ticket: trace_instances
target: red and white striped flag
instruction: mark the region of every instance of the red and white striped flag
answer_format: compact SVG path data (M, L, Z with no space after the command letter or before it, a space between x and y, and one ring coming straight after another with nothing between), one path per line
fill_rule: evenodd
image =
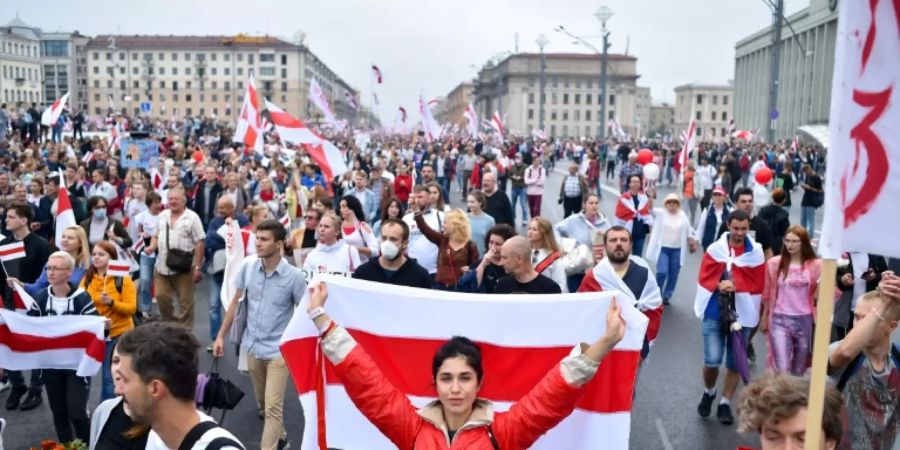
M478 133L479 127L479 122L478 115L471 101L466 107L464 114L466 118L467 122L467 128L468 134L470 138L476 138Z
M377 67L374 63L371 67L372 69L373 75L375 79L378 84L382 84L383 79L382 77L382 73L378 66Z
M266 100L265 103L273 124L282 141L291 142L295 144L304 144L309 155L321 169L326 181L330 183L334 178L341 175L348 170L342 151L329 141L308 127L300 120L292 116L274 104Z
M487 373L478 396L491 401L496 411L506 411L533 388L570 353L573 347L583 342L593 342L604 333L607 308L616 291L566 296L564 301L557 295L490 295L454 293L450 295L436 291L394 286L324 274L329 293L327 311L336 323L346 328L384 372L389 381L418 408L435 399L431 367L433 354L452 335L466 336L480 345ZM631 410L637 370L648 319L627 302L619 302L627 327L624 339L604 358L594 379L587 384L574 412L538 440L531 448L579 450L602 448L628 449ZM396 448L354 406L330 362L324 360L323 371L309 370L317 366L319 332L305 313L308 299L304 298L282 337L281 351L290 370L308 425L304 431L302 450L325 448L326 442L320 441L320 435L326 438L328 447L379 449ZM432 317L426 325L420 317Z
M76 315L33 317L0 308L0 367L9 370L59 369L75 370L77 375L83 377L95 375L101 367L105 352L104 328L105 318L100 316Z
M46 109L44 111L41 118L41 125L51 126L55 125L58 119L66 105L69 96L69 92L67 92L61 97L53 102L54 103Z
M289 216L286 212L279 220L280 223L289 231L290 231L290 227L291 221Z
M678 161L680 170L682 174L685 169L689 155L693 150L695 145L696 125L695 121L691 119L689 126L685 133L683 135L683 144L681 153L680 153Z
M233 138L233 141L243 143L246 149L253 149L259 154L263 154L263 129L261 125L261 116L254 78L251 72L248 79L248 83L245 91L244 98Z
M94 151L92 150L90 151L89 151L83 156L82 161L85 165L89 164L93 159L94 161Z
M730 271L735 287L735 309L738 315L738 322L745 327L754 327L758 325L761 300L765 279L765 256L761 245L748 237L744 239L745 243L739 255L729 244L729 233L724 233L721 238L709 246L702 257L694 306L694 311L697 318L703 318L709 301L726 271Z
M13 283L13 299L14 309L18 312L24 313L33 308L34 306L34 299L25 290L21 284L17 283Z
M107 270L107 276L116 277L125 277L130 276L130 270L131 266L128 260L117 259L119 260L109 260Z
M134 252L136 255L140 255L143 250L146 246L146 243L144 238L143 237L139 237L134 243L131 248L132 252Z
M421 121L424 129L426 140L430 142L440 138L442 128L435 119L431 110L422 96L420 96L419 103L419 109Z
M65 229L77 225L73 208L69 197L69 193L66 187L67 185L64 178L64 173L60 168L59 172L60 188L58 191L57 208L57 213L54 224L55 232L55 244L57 248L62 248L62 234Z
M23 258L26 256L24 242L20 241L0 246L0 261L5 262Z
M729 121L728 134L730 137L735 130L735 126L734 119L733 116Z
M501 142L505 140L505 131L503 121L497 110L494 114L491 120L493 127L496 131Z
M792 141L792 142L791 146L792 150L797 151L799 148L799 137L795 135Z

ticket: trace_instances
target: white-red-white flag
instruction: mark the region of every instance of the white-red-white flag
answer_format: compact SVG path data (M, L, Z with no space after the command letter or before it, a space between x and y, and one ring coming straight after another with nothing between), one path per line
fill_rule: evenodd
M383 79L382 74L382 73L379 67L373 64L371 67L372 68L373 76L378 84L382 84Z
M359 105L358 100L357 100L355 95L351 94L350 92L346 92L345 95L345 99L348 104L353 110L357 110L359 109Z
M900 258L900 240L894 239L889 225L900 217L900 188L900 57L900 4L896 1L871 1L867 2L840 2L829 127L829 138L825 182L824 220L819 247L822 257L838 259L842 252L864 252Z
M501 143L505 140L505 131L503 121L500 116L498 111L495 112L491 119L492 125L495 130Z
M480 124L477 112L474 107L471 101L467 106L464 113L467 121L467 126L466 128L470 138L476 138L478 134Z
M678 158L678 162L680 170L683 174L687 164L687 159L695 146L696 124L693 118L690 120L689 126L685 133L682 135L684 139L681 152Z
M793 139L792 140L791 148L795 151L799 150L799 137L795 135Z
M252 149L259 154L263 154L263 145L264 143L262 122L258 99L256 90L254 77L251 72L248 78L248 83L245 91L244 98L235 131L233 141L243 143L246 149Z
M755 133L749 130L740 130L733 132L731 136L735 138L745 140L749 142L753 140L755 136Z
M82 162L86 165L90 163L90 161L94 160L95 155L93 150L91 150L86 153L82 158Z
M6 262L26 257L24 242L20 241L17 241L12 243L0 246L0 261Z
M33 317L0 308L0 328L6 332L0 333L0 367L9 370L20 370L56 369L75 370L77 375L83 377L95 375L101 367L105 354L104 317L91 315L73 315Z
M54 126L65 107L68 99L69 94L67 91L63 96L58 99L46 109L44 111L41 118L41 124L47 126Z
M116 277L125 277L130 276L130 270L131 266L130 261L122 259L118 259L116 260L109 260L107 270L107 276Z
M13 300L14 308L17 312L24 313L33 308L35 302L32 296L28 294L20 283L13 283Z
M426 139L430 142L440 138L442 128L435 119L430 109L422 96L420 96L419 103L419 111L422 124Z
M348 170L342 151L329 141L306 126L303 122L284 111L274 104L266 100L265 103L273 124L282 141L298 144L304 144L309 155L321 169L326 181L331 182L334 177L341 175Z
M495 410L501 414L527 394L550 372L559 369L560 361L582 342L593 342L605 333L607 307L617 291L565 296L561 301L560 295L495 295L451 293L389 285L324 274L321 279L328 283L329 299L326 307L331 318L347 330L385 373L390 383L406 396L414 407L420 407L436 398L430 370L434 352L453 335L466 336L480 345L487 373L478 396L491 401ZM304 431L301 450L325 448L326 442L320 441L319 433L326 437L328 447L375 450L396 448L353 404L330 361L319 359L319 333L306 313L308 298L303 299L282 337L281 352L292 375L308 425ZM626 336L603 360L594 379L587 384L573 412L536 441L531 449L548 450L628 449L630 420L637 369L649 320L629 302L621 301L622 316L626 323ZM498 317L503 317L503 326L498 326ZM426 324L421 317L432 317ZM324 362L316 371L317 361Z
M289 231L290 231L290 226L291 222L289 214L285 213L279 220L280 223Z
M77 225L72 205L70 200L66 182L64 178L64 172L59 169L59 188L57 198L57 213L54 224L55 234L55 244L57 248L62 248L62 234L65 229Z
M332 109L327 96L320 86L315 78L311 78L309 88L309 99L322 113L325 122L334 129L339 131L343 129L342 124L337 119Z

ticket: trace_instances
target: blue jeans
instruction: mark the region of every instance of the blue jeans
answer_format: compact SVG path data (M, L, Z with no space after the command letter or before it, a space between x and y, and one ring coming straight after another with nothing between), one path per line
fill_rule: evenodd
M656 279L659 287L662 292L662 297L670 300L676 287L681 266L680 262L681 252L681 248L662 247L657 263L656 270Z
M636 256L642 256L645 240L646 242L646 234L644 236L638 239L634 239L632 249L632 254Z
M208 277L210 281L209 312L210 335L211 341L215 341L222 323L221 298L220 299L222 285L224 281L224 271L223 271Z
M723 355L725 359L726 368L734 372L738 371L737 370L734 359L731 341L731 333L725 334L721 333L719 320L705 318L702 322L703 350L704 350L704 366L712 368L718 368L722 363ZM751 328L744 327L742 330L745 342L747 342Z
M450 178L446 177L436 177L437 183L441 186L442 190L442 195L446 204L450 202L449 198Z
M111 360L113 355L113 351L118 339L118 335L116 338L110 338L106 343L104 359L102 363L101 374L101 393L100 402L115 397L115 387L113 377L111 371Z
M815 238L815 220L816 208L805 206L801 206L801 226L805 227L811 238Z
M513 212L513 219L515 219L515 213L516 205L519 204L522 210L522 221L525 222L528 220L528 207L526 199L526 190L523 186L523 188L512 188L512 201L511 201Z
M139 311L150 314L152 307L152 298L151 289L153 281L156 256L149 256L142 253L140 256L140 262L138 302Z

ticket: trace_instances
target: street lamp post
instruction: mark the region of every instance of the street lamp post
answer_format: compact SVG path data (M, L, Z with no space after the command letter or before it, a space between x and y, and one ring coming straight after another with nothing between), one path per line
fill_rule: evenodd
M544 48L549 42L548 38L543 33L537 37L536 42L540 49L540 80L539 82L540 86L539 99L539 129L544 133L545 105L545 83L546 85L545 70L546 69Z
M607 78L608 56L609 43L608 42L609 33L606 27L607 21L612 17L613 13L610 8L604 5L599 8L595 16L601 23L601 32L603 43L601 62L600 92L601 112L601 116L599 120L599 127L600 125L599 135L601 142L605 137L605 129L607 97Z

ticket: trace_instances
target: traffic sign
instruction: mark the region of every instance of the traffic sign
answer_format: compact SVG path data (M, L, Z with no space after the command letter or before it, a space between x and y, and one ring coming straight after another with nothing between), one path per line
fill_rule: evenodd
M150 102L141 102L140 105L140 111L143 113L147 113L151 112L152 108L152 103Z

